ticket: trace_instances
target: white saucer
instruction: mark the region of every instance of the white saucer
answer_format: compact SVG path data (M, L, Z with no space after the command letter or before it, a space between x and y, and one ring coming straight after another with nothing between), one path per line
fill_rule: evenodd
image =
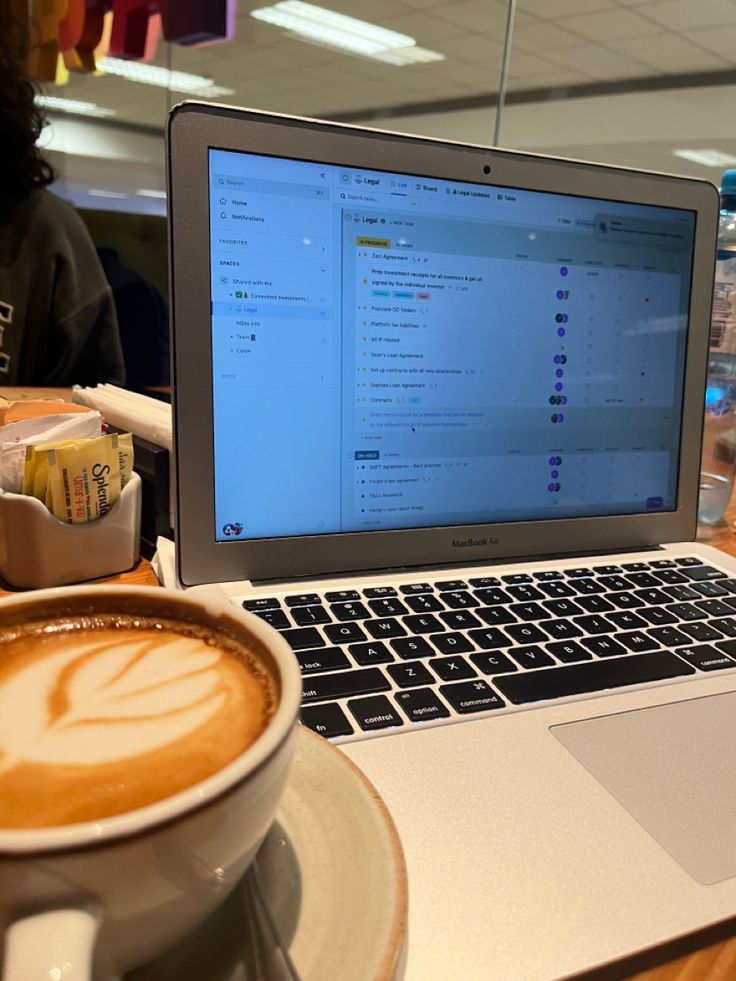
M276 926L301 981L388 981L401 975L407 920L407 879L402 849L394 825L382 800L363 774L339 751L304 727L300 734L293 769L273 826L257 858L258 882ZM277 981L291 977L245 883L240 883L225 904L196 933L160 960L125 976L127 981Z

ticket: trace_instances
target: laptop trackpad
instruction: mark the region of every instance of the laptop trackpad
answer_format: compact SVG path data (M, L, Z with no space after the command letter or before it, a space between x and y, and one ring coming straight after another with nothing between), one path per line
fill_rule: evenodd
M554 736L570 752L698 883L711 884L736 875L736 836L733 831L736 813L736 691L550 727Z

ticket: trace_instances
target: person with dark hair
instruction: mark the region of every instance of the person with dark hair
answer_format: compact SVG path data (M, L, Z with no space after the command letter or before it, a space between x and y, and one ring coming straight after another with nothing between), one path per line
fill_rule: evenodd
M124 382L125 371L113 297L90 237L75 209L47 190L55 175L36 147L44 122L35 101L34 87L24 68L29 35L13 16L7 0L0 0L0 385L61 386Z

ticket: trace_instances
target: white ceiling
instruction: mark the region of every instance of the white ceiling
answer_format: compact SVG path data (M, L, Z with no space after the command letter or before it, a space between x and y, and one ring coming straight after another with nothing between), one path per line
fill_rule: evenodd
M434 102L488 95L497 89L506 16L506 0L371 0L321 0L325 6L414 36L420 46L444 53L445 61L402 68L364 60L287 38L281 30L250 18L249 10L268 1L240 2L236 38L232 43L191 49L161 44L156 62L173 68L203 74L236 92L226 101L262 109L325 117L372 111L374 124L489 143L492 131L492 108L433 114ZM519 0L510 70L510 92L564 87L736 69L736 0ZM722 86L555 101L508 107L502 137L505 145L718 177L716 173L670 156L673 146L706 146L735 151L733 88ZM115 110L121 121L160 127L170 104L183 97L114 77L74 76L65 88L48 87L55 94L88 100ZM399 105L426 106L392 119L390 109Z

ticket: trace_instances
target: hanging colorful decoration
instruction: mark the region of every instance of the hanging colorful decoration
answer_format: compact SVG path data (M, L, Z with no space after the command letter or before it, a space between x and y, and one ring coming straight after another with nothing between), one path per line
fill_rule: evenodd
M231 40L235 31L236 0L30 0L29 13L32 45L29 60L29 71L40 80L62 82L65 71L95 72L96 59L106 54L118 58L148 62L154 57L160 36L169 42L190 46Z

